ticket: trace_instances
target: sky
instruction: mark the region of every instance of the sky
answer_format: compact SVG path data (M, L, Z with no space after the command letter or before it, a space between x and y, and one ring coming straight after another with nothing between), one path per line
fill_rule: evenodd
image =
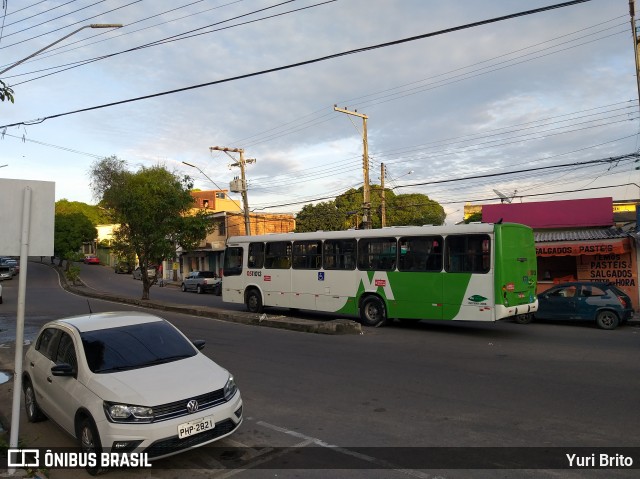
M193 178L196 189L227 189L240 169L230 166L239 156L209 149L214 146L244 149L245 158L257 160L246 167L250 210L268 213L297 213L305 204L326 201L363 183L363 119L333 110L335 106L366 115L371 184L380 184L382 163L385 168L385 184L397 194L422 193L444 206L448 225L461 221L465 202L496 203L502 194L515 202L548 201L579 198L608 197L619 200L640 198L640 176L633 155L640 147L638 87L628 0L594 0L521 16L515 14L562 3L554 0L334 0L8 0L0 12L0 71L46 47L44 51L0 75L15 91L15 103L0 103L0 178L54 181L56 198L95 204L88 175L94 162L115 154L132 170L157 165ZM75 30L93 23L124 25L120 28Z

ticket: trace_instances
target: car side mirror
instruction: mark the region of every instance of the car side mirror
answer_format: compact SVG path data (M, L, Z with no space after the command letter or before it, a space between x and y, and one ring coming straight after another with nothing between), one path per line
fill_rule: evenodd
M51 368L51 372L53 376L74 376L75 372L74 368L70 365L65 363L55 365Z
M202 350L205 346L206 342L205 340L193 340L192 343L198 350Z

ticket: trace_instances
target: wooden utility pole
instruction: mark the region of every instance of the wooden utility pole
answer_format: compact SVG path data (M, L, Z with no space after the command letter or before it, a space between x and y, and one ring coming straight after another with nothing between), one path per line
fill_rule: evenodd
M245 165L248 164L255 163L256 159L244 159L244 149L213 146L215 147L210 147L210 151L223 151L233 159L236 160L228 153L230 152L239 153L240 158L229 166L239 167L241 172L240 184L235 180L231 182L231 191L235 192L240 191L242 196L243 201L245 228L245 233L247 236L251 236L250 222L250 218L245 170Z
M385 181L386 169L384 163L381 163L381 177L380 175L381 181L381 227L385 228L386 224L386 210L385 187Z
M638 54L638 37L636 28L635 13L635 0L629 0L629 9L632 34L634 50L634 54L636 69L636 76L638 93L639 107L640 109L640 62Z
M370 195L369 168L368 143L367 136L367 122L368 116L354 111L353 112L346 109L339 108L334 104L334 110L339 112L363 118L363 130L362 134L363 140L363 175L364 179L363 192L363 229L371 229L371 216L370 212L371 208Z

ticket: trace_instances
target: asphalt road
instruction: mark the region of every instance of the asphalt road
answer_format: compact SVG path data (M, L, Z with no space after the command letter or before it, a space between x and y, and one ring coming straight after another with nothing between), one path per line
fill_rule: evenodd
M193 339L206 339L207 345L203 352L234 373L245 402L245 422L239 431L219 445L246 447L255 467L244 470L219 469L220 461L206 450L196 450L159 462L153 472L136 470L110 472L110 477L176 477L163 468L189 468L188 476L217 477L398 477L452 478L481 477L549 477L637 477L637 471L621 469L597 470L464 470L452 468L433 470L428 467L431 447L529 447L560 448L640 447L637 426L640 422L638 367L640 356L640 328L634 324L603 332L590 325L534 323L525 326L505 321L493 324L423 322L411 327L397 325L381 328L365 328L363 335L319 335L250 326L171 313L161 313ZM25 335L32 340L39 326L49 319L88 312L87 299L61 290L54 270L45 265L29 263ZM141 284L129 275L117 275L102 266L83 266L82 277L88 286L116 292L141 290ZM11 341L17 280L4 283L5 303L0 306L0 343ZM55 425L48 422L24 426L40 447L73 443ZM183 293L176 288L152 288L151 298L173 300L219 304L219 296ZM294 456L275 448L296 445L317 446L299 469ZM132 309L128 306L90 299L92 311ZM415 464L403 457L407 447L422 447L411 451L410 457L421 456L424 460ZM465 467L464 455L473 456L473 449L463 449L458 468ZM348 466L346 460L359 459L359 466ZM73 471L73 476L84 477L84 471ZM326 445L340 446L329 450Z

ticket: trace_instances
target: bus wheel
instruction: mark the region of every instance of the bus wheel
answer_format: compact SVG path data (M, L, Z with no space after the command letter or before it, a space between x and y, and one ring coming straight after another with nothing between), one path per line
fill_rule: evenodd
M248 310L253 313L261 313L263 309L262 301L260 293L256 289L252 289L247 292L245 298L245 303Z
M386 316L386 312L384 304L381 299L375 296L369 296L362 300L360 311L360 318L363 325L377 327L384 325L387 319Z
M533 319L533 314L531 313L526 313L528 314L524 314L516 315L514 319L516 323L521 324L529 324Z

